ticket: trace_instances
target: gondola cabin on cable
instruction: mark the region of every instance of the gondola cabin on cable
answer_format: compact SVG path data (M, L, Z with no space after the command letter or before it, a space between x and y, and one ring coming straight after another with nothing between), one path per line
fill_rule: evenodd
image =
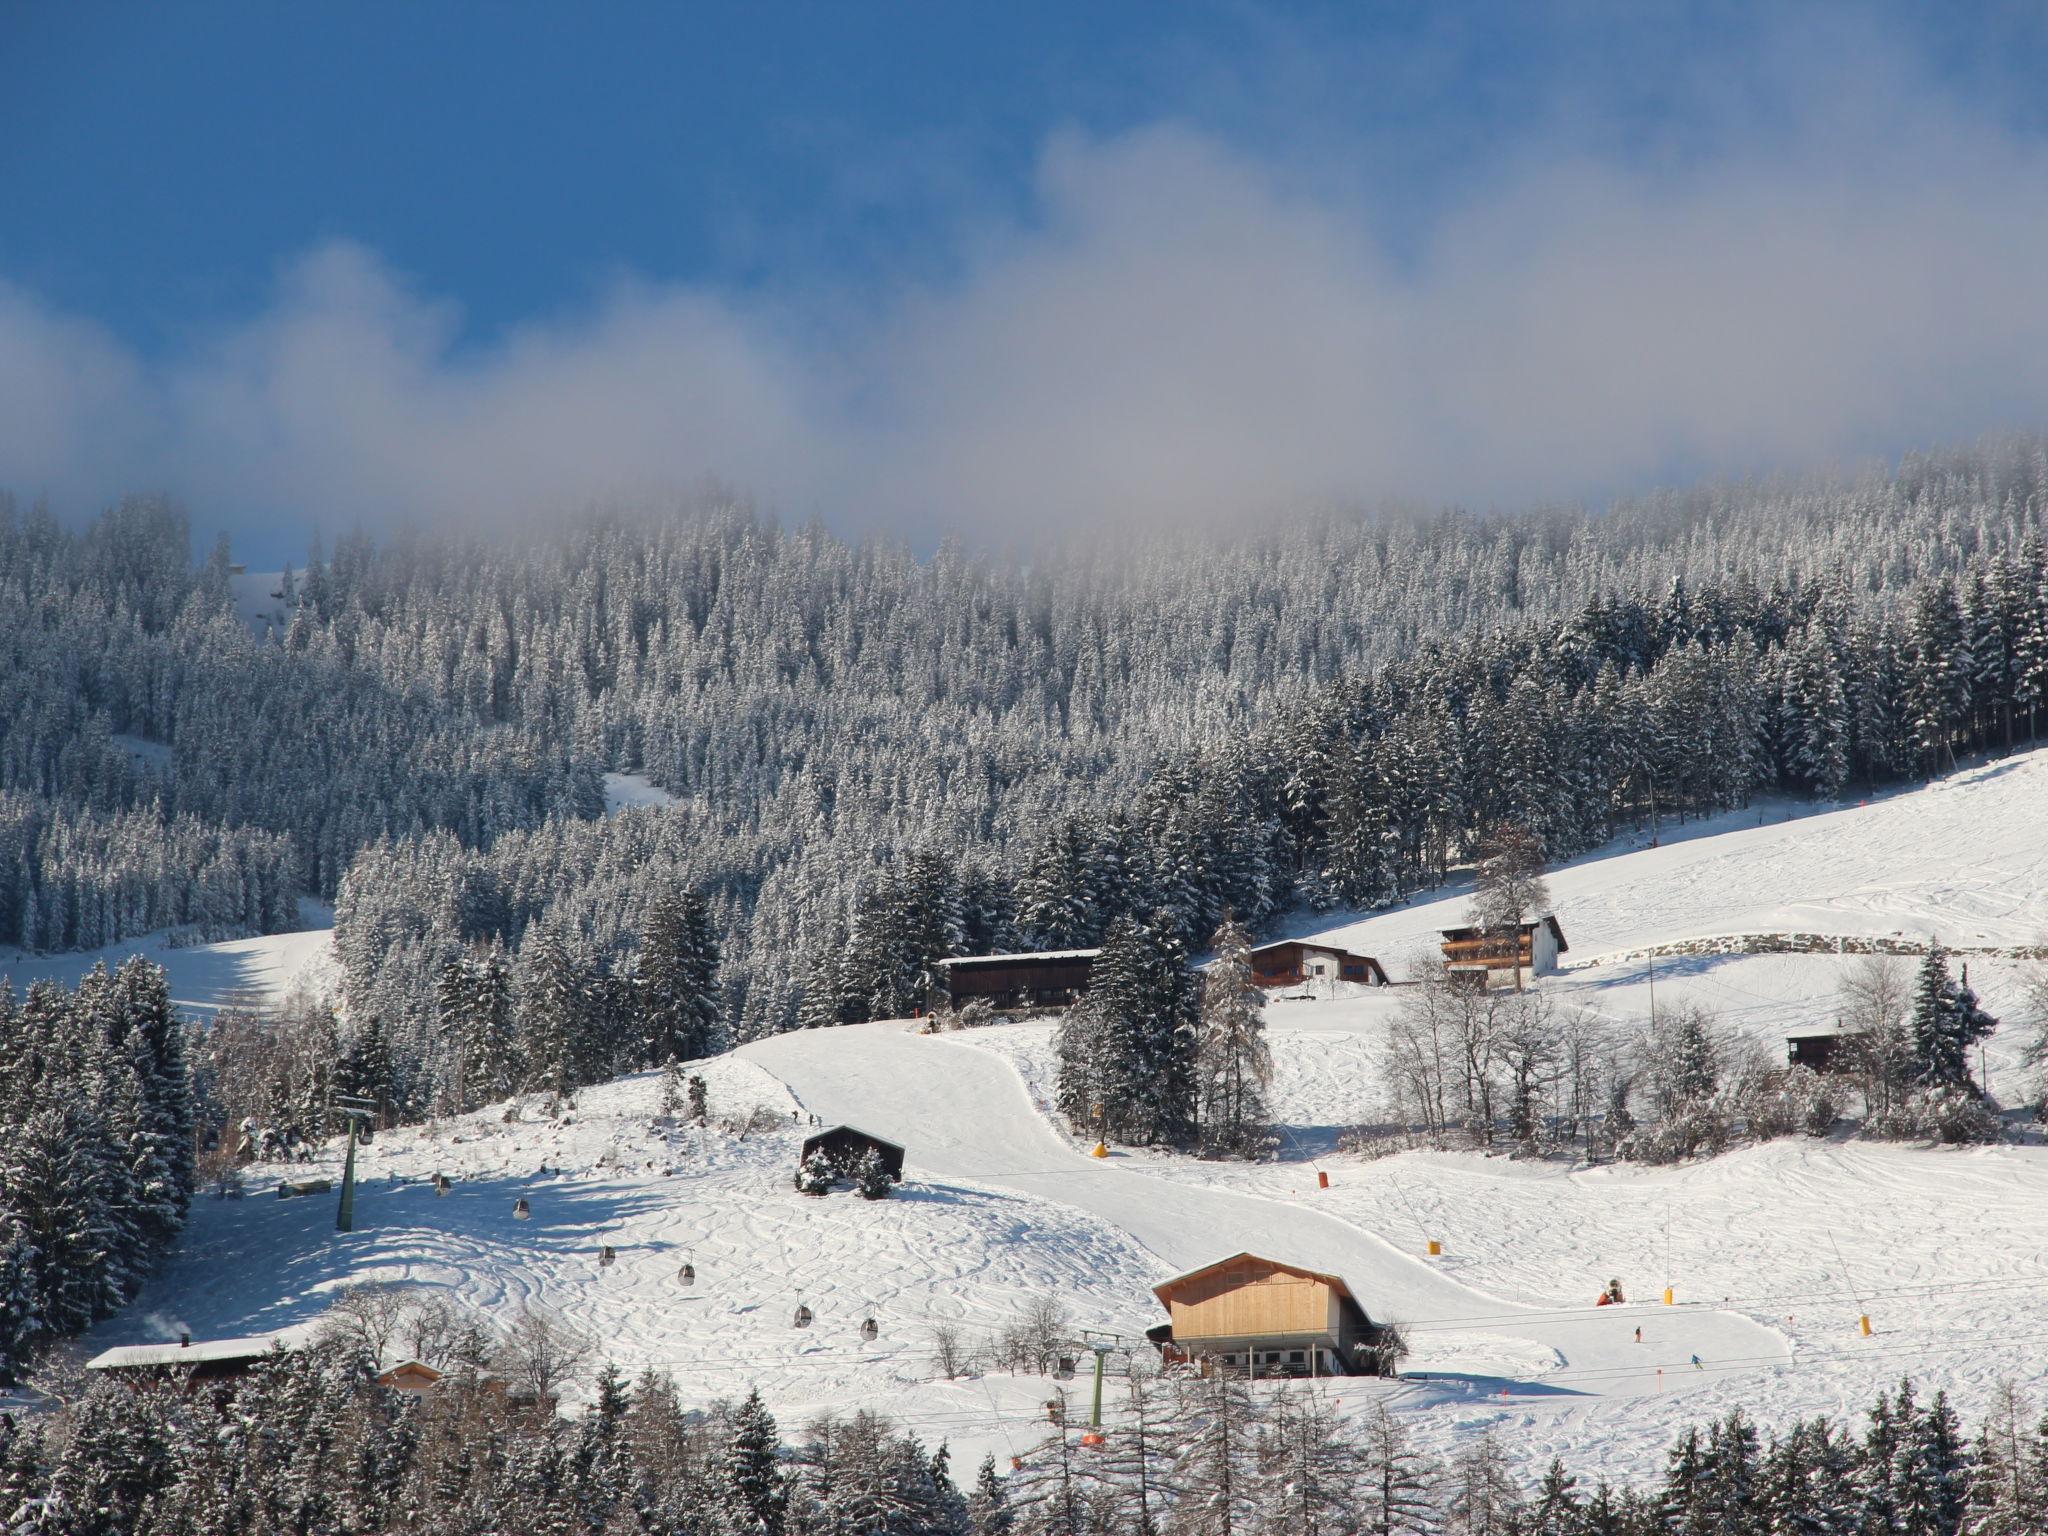
M1514 985L1517 979L1553 974L1558 968L1558 957L1569 949L1557 916L1548 915L1519 925L1515 930L1493 933L1469 926L1442 930L1441 950L1445 967L1454 980L1479 988Z
M851 1179L868 1153L872 1151L878 1154L894 1182L902 1182L905 1151L903 1147L853 1127L840 1125L819 1132L804 1140L800 1155L800 1166L811 1158L814 1152L821 1152L837 1178Z
M1193 1364L1205 1375L1220 1372L1260 1378L1382 1374L1386 1331L1373 1323L1342 1278L1243 1252L1166 1281L1154 1289L1171 1318L1146 1333L1167 1364Z
M283 1345L272 1336L193 1341L184 1333L177 1342L110 1348L87 1362L85 1369L139 1385L156 1381L175 1381L190 1391L204 1385L231 1385L259 1365L283 1353Z
M1378 959L1317 941L1288 939L1255 946L1250 952L1254 984L1265 990L1286 990L1322 983L1346 983L1363 986L1387 986L1390 980Z
M958 1008L978 999L1000 1008L1050 1008L1066 1006L1088 990L1093 963L1101 951L1092 948L1045 952L952 957L937 962L937 983L930 1000L933 1009Z

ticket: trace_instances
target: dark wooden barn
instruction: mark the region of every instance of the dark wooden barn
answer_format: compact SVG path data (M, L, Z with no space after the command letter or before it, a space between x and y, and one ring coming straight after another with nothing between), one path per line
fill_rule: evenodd
M879 1153L894 1182L902 1182L905 1148L850 1126L840 1125L818 1132L804 1141L800 1157L806 1161L814 1151L822 1151L838 1177L851 1178L869 1150Z
M1099 948L1062 951L955 957L939 961L940 989L933 1006L959 1006L982 998L999 1007L1064 1007L1086 991Z

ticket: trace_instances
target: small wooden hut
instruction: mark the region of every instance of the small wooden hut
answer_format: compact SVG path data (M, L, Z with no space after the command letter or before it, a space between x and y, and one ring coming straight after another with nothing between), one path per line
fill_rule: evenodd
M901 1183L905 1156L903 1147L853 1127L840 1125L819 1132L804 1140L799 1162L808 1160L814 1151L822 1151L837 1177L850 1178L870 1150L879 1154L893 1181Z

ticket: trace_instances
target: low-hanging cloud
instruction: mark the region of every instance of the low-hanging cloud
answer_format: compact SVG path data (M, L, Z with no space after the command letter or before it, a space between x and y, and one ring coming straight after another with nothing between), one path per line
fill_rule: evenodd
M1515 504L1606 491L1682 467L1742 470L1885 452L2048 417L2048 158L2039 144L1921 95L1895 100L1881 128L1816 125L1653 176L1615 161L1533 150L1419 230L1389 230L1372 211L1183 125L1112 136L1055 135L1041 154L1029 216L1006 228L966 231L955 275L874 299L816 307L692 286L620 282L585 308L465 343L452 306L416 292L366 248L333 243L294 261L260 310L165 361L147 362L105 330L0 283L0 483L81 512L131 489L169 489L213 521L442 522L480 528L586 504L737 485L786 514L926 534L953 527L999 533L1113 517L1209 517L1390 497Z

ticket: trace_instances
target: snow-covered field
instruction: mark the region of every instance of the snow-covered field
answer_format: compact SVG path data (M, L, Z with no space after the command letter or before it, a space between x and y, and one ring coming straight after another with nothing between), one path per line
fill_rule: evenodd
M776 1126L749 1134L673 1132L654 1123L659 1083L644 1077L581 1093L574 1123L480 1116L385 1136L365 1152L359 1233L332 1233L332 1199L202 1202L180 1255L134 1309L97 1330L86 1348L145 1339L177 1323L210 1335L304 1326L348 1278L407 1278L491 1310L531 1297L587 1327L624 1366L663 1365L698 1402L757 1383L782 1415L866 1403L954 1445L960 1464L1029 1444L1052 1381L1000 1374L934 1383L930 1327L943 1320L986 1334L1044 1294L1062 1299L1077 1325L1132 1337L1160 1316L1149 1287L1172 1272L1243 1247L1344 1273L1371 1312L1410 1325L1414 1380L1341 1386L1347 1405L1385 1396L1437 1447L1489 1427L1532 1476L1552 1453L1626 1477L1650 1477L1679 1426L1739 1404L1768 1423L1809 1412L1850 1413L1909 1371L1974 1414L1995 1380L2048 1375L2048 1352L2030 1318L2048 1304L2048 1150L2035 1146L1949 1151L1791 1139L1677 1169L1582 1168L1432 1152L1367 1161L1332 1153L1337 1129L1377 1117L1384 1032L1400 989L1348 1001L1276 1003L1269 1011L1289 1157L1256 1167L1144 1155L1091 1160L1046 1115L1051 1026L1028 1023L929 1039L892 1024L782 1036L706 1065L715 1118L763 1104ZM2048 753L2033 753L1863 805L1785 819L1782 808L1681 830L1682 841L1580 861L1550 877L1572 950L1548 989L1626 1024L1648 1013L1646 946L1724 934L1785 932L1926 938L1982 949L2039 943L2048 932ZM1656 962L1657 1003L1699 1000L1760 1041L1830 1013L1843 960L1820 955L1688 956ZM801 1198L789 1186L800 1133L790 1109L863 1125L909 1148L908 1183L890 1202ZM1405 976L1412 955L1463 909L1457 892L1393 912L1319 926ZM2020 962L1973 956L1970 977L2009 1026L1989 1051L1994 1090L2016 1089ZM255 955L212 959L223 977L284 976L289 948L271 939ZM1621 1278L1632 1304L1596 1311L1586 1304L1609 1277ZM173 976L178 995L197 1003L214 977L202 968ZM69 976L91 957L27 962ZM810 1330L789 1326L799 1299L817 1313ZM459 1178L449 1196L433 1196L435 1170ZM533 1221L511 1219L518 1195L532 1201Z
M142 934L95 951L37 955L0 945L0 980L10 981L18 994L38 979L50 979L72 987L99 962L113 969L130 956L139 953L165 969L177 1008L202 1017L225 1005L245 1002L255 1006L274 1006L301 988L316 996L331 991L339 983L332 943L332 909L304 898L299 903L302 930L198 945L170 945L162 931Z

